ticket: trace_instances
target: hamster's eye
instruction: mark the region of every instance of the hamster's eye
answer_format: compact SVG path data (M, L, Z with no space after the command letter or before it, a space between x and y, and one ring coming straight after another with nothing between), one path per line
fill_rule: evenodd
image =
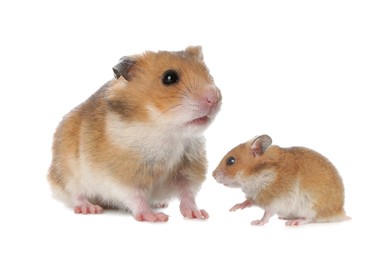
M174 84L175 83L179 81L179 77L178 73L174 70L168 70L163 74L162 79L163 84L168 85Z
M236 160L234 157L228 157L226 161L226 164L230 166L234 164L235 164Z

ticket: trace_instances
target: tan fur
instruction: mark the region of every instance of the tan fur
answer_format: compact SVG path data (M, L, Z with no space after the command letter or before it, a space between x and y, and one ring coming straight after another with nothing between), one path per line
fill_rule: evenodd
M237 187L241 187L249 200L272 214L277 214L281 217L289 219L296 218L303 218L310 222L322 222L347 220L344 210L344 188L342 180L337 170L329 160L315 151L302 147L283 148L274 145L267 148L264 153L256 154L252 147L253 139L245 143L239 145L233 149L223 158L213 174L219 182L224 184L235 183ZM260 187L255 194L249 194L250 188L255 185L254 176L257 182L265 182ZM236 164L231 165L226 164L228 157L235 157Z
M115 206L122 207L137 213L135 197L141 196L151 204L155 201L161 202L173 196L183 196L189 192L194 197L205 178L207 163L202 132L214 118L220 107L221 96L203 61L200 47L189 47L184 52L149 52L131 57L135 62L128 71L130 77L128 81L122 77L108 82L86 101L68 114L58 126L53 142L53 160L49 171L48 178L54 193L72 207L77 206L77 196L84 195L92 202L98 202L103 206ZM168 87L162 83L163 72L170 69L178 71L181 80L176 84ZM198 125L188 123L207 114L208 120L206 124ZM204 101L206 98L211 100L212 105Z

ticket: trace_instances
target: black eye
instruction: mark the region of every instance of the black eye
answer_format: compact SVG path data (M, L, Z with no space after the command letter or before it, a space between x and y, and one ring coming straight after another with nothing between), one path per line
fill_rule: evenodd
M162 79L163 84L168 85L174 84L175 83L179 81L179 77L178 73L174 70L166 70L168 71L164 72Z
M236 160L234 157L228 157L226 161L227 165L231 166L231 165L235 164Z

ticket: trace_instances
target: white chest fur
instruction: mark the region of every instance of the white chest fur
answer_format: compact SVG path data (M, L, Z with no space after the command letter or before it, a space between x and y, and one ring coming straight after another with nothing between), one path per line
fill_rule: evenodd
M112 144L122 149L127 149L139 153L143 161L148 163L163 162L168 171L178 164L187 150L192 147L194 143L203 138L198 136L194 137L190 136L186 131L181 131L173 126L167 125L160 125L151 123L129 122L125 122L117 115L112 113L107 116L106 123L106 131L109 139Z

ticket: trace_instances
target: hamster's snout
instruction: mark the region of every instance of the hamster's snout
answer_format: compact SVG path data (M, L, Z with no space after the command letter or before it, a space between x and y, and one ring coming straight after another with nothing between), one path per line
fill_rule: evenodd
M215 87L213 87L205 93L205 99L208 105L212 107L215 106L217 106L220 101L221 97L219 89Z
M234 176L228 176L224 171L217 168L213 171L212 175L217 182L231 188L236 188L241 186Z
M221 95L219 89L213 85L211 85L201 88L191 92L191 96L189 96L185 103L190 111L191 115L191 120L188 121L187 124L192 126L196 125L199 126L204 125L208 125L215 117L219 111L221 106Z
M219 170L217 169L213 171L212 175L217 182L219 182L223 179L222 178L223 173Z
M218 169L216 169L212 174L212 175L217 182L222 184L227 185L227 183L229 183L228 179L223 172L224 171L222 171Z
M210 86L205 90L201 93L200 93L198 98L198 102L202 110L207 111L211 114L217 112L220 106L221 97L220 92L218 88L214 86Z

